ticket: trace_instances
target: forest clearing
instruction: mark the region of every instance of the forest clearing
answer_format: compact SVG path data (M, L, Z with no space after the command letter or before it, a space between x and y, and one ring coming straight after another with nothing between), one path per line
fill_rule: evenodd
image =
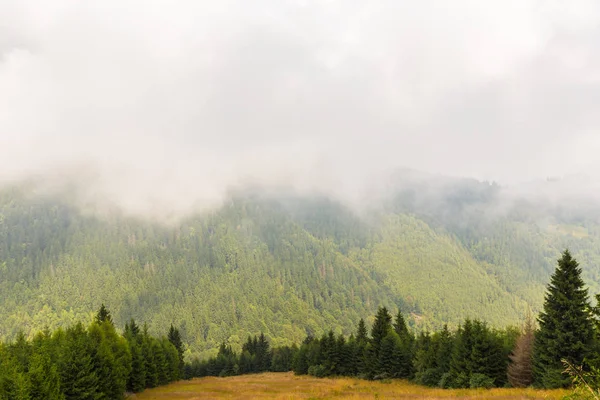
M133 400L187 400L210 399L357 399L386 399L397 398L420 399L560 399L569 394L567 390L545 390L504 388L488 389L450 389L429 388L413 384L403 380L370 381L351 378L318 378L307 376L297 376L291 373L268 373L221 378L214 377L198 378L188 381L180 381L166 386L147 390L129 398Z

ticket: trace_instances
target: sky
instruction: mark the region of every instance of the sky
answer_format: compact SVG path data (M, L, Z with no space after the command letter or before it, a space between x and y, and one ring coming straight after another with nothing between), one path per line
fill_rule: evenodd
M299 190L332 193L340 197L356 195L360 184L395 168L405 167L432 173L497 181L506 184L581 173L600 178L600 2L537 0L408 0L222 0L218 1L114 0L1 0L0 5L0 182L34 179L49 187L71 184L86 201L107 201L134 213L176 214L221 203L230 188L240 184L291 185Z

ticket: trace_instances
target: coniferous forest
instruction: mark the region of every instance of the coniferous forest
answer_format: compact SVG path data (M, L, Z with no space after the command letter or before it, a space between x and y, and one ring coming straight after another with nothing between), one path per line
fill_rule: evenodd
M545 290L557 258L568 247L582 264L582 277L593 292L600 292L600 227L595 208L569 207L523 200L505 204L500 187L471 180L442 182L441 188L419 180L413 185L403 180L377 208L356 210L328 198L258 191L236 193L222 207L195 215L188 215L174 223L124 215L115 210L100 214L69 201L68 196L36 194L21 186L0 189L0 341L14 341L21 330L28 339L46 328L51 331L90 321L101 302L107 305L119 330L132 318L146 323L150 334L160 336L169 325L177 326L186 345L185 359L216 357L223 341L239 354L248 336L264 335L274 347L297 345L308 336L319 338L330 330L348 338L361 318L370 326L380 306L403 311L407 325L413 332L441 330L446 323L453 332L467 318L485 320L492 329L521 325L530 307L534 315L542 310Z
M208 376L228 376L269 371L279 372L292 371L299 375L309 374L317 377L340 376L354 376L369 379L410 379L419 384L444 388L461 388L524 387L533 385L542 388L570 387L573 378L564 372L568 366L576 366L583 371L594 371L590 381L593 386L600 379L595 373L600 365L600 346L599 335L600 307L591 307L578 263L566 249L562 256L548 286L543 309L538 318L539 326L536 330L530 317L521 329L493 329L480 319L467 319L453 332L446 326L435 332L422 331L417 334L408 328L402 311L393 316L386 307L380 307L369 330L363 319L358 322L355 332L348 336L334 334L332 330L320 337L307 336L299 345L272 347L264 334L249 337L238 354L226 343L221 343L217 356L204 360L184 361L184 345L179 330L171 324L166 337L157 338L150 335L146 326L141 327L132 319L126 323L122 333L118 333L109 310L103 304L88 327L79 323L65 329L39 332L29 341L21 332L14 341L0 345L0 399L122 399L126 392L137 392L184 378Z

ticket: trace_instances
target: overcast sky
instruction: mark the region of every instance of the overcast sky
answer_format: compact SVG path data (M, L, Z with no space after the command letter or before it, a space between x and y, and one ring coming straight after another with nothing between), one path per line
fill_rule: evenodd
M0 5L0 179L12 181L33 176L54 181L74 176L96 196L116 201L129 210L179 211L219 201L228 187L249 180L270 184L290 183L302 189L330 189L341 194L370 175L396 166L509 183L574 173L600 175L600 1L369 0L230 0L208 1L124 0L1 0Z

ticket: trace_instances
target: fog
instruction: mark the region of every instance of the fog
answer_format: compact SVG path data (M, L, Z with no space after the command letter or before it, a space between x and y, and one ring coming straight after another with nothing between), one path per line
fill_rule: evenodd
M219 205L231 189L241 185L290 186L302 192L328 194L350 202L362 198L365 185L402 166L430 173L497 181L512 186L531 180L585 173L593 181L600 179L600 29L600 4L596 1L491 1L303 0L214 1L108 0L93 2L70 0L4 0L0 2L0 182L33 181L43 189L71 188L84 203L114 204L129 213L168 217Z

